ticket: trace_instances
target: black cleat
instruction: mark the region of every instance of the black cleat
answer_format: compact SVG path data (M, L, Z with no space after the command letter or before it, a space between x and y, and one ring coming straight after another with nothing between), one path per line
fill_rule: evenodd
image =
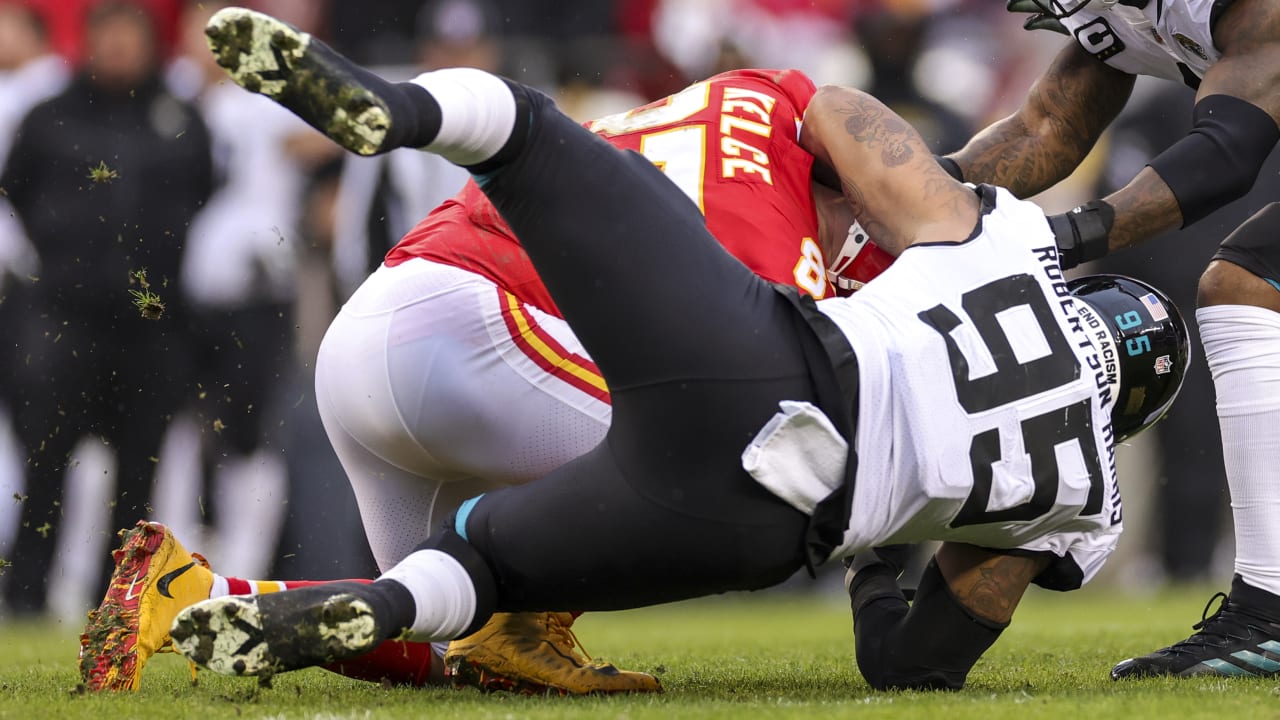
M170 631L175 650L190 660L219 674L238 676L265 676L355 657L372 650L384 639L376 622L372 605L352 592L369 586L339 582L256 596L227 596L207 600L186 608L177 615Z
M392 120L387 102L360 80L351 62L309 34L267 15L239 7L228 7L214 13L204 30L217 61L237 84L250 91L269 97L348 150L361 155L373 155L382 148Z
M1110 671L1113 680L1162 676L1186 677L1207 675L1253 677L1270 677L1280 673L1280 624L1259 615L1227 594L1219 592L1212 597L1202 613L1202 621L1192 626L1197 632L1186 639L1147 655L1122 661ZM1219 597L1223 600L1217 611L1209 616L1208 610ZM1242 583L1237 577L1237 585L1233 585L1232 596L1239 596ZM1264 592L1244 585L1244 592L1259 593Z

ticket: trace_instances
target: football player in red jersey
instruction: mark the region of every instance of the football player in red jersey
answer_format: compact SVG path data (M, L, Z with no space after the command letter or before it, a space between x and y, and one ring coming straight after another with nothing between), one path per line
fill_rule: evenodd
M1010 10L1033 12L1025 27L1057 30L1072 37L1014 114L992 125L943 162L958 179L1003 185L1022 198L1032 195L1069 176L1127 102L1138 74L1185 83L1197 92L1191 132L1156 157L1126 185L1109 196L1049 218L1062 247L1064 269L1171 229L1192 224L1248 191L1280 137L1280 6L1271 0L1009 0ZM1272 203L1261 210L1225 239L1200 280L1197 317L1207 362L1213 377L1236 535L1235 574L1228 597L1185 641L1115 665L1112 678L1170 675L1270 676L1280 672L1280 503L1280 443L1269 429L1280 423L1280 223L1280 206Z

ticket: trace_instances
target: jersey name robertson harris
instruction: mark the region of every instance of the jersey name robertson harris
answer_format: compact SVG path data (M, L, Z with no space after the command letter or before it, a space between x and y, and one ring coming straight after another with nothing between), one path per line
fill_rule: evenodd
M1117 4L1103 7L1096 1L1062 21L1082 48L1107 64L1128 74L1153 76L1183 82L1195 88L1208 69L1222 56L1214 46L1211 33L1212 23L1229 4L1231 0L1150 0L1144 9Z
M655 103L588 123L587 127L618 148L636 151L657 165L703 212L709 231L736 257L764 279L797 287L818 299L834 294L825 274L826 263L819 245L818 225L809 178L813 157L797 144L802 115L816 89L811 80L797 71L741 70L720 74ZM395 265L415 256L477 272L511 292L521 301L558 315L557 309L507 225L472 181L412 230L386 255L386 265Z
M962 244L914 245L881 275L851 297L820 301L817 308L833 320L847 338L858 360L860 382L855 444L858 460L850 520L836 557L883 544L929 540L956 541L992 548L1051 552L1060 559L1035 581L1050 588L1070 589L1091 578L1111 551L1121 530L1121 505L1115 477L1111 424L1112 390L1099 362L1099 352L1068 291L1057 261L1055 242L1040 208L989 186L979 187L984 212L972 237Z

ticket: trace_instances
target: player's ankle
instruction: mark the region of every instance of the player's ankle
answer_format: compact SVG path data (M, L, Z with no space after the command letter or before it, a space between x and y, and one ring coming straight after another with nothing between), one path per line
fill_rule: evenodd
M1240 574L1236 574L1233 578L1230 594L1231 604L1250 615L1254 615L1273 623L1280 623L1280 596L1246 581Z

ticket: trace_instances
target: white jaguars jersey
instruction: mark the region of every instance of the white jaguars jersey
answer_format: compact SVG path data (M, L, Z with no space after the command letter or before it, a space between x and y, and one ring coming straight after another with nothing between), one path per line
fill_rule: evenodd
M1210 30L1210 15L1217 0L1152 0L1142 9L1116 4L1105 7L1095 0L1080 11L1062 20L1081 47L1110 66L1130 74L1154 76L1194 85L1222 55L1214 46Z
M1121 530L1121 504L1116 482L1110 417L1113 391L1100 361L1103 351L1068 291L1056 258L1055 242L1040 207L988 186L981 186L984 213L974 237L962 244L913 245L884 273L853 296L820 301L817 307L837 324L857 354L860 382L855 444L858 461L849 527L834 558L879 545L927 540L956 541L992 548L1051 551L1062 560L1051 570L1076 578L1068 586L1090 579L1113 548Z

